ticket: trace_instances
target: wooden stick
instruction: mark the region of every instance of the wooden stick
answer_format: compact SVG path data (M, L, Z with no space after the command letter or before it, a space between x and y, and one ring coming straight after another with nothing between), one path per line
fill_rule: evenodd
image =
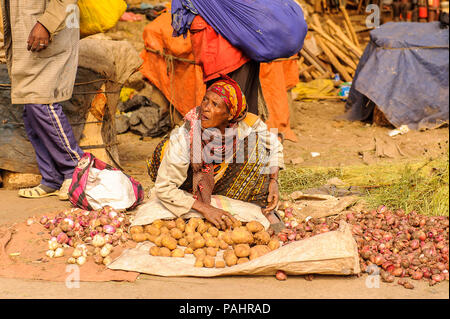
M347 23L345 23L345 20L343 24L346 36L350 38L351 37L351 33Z
M312 80L312 76L310 74L307 70L304 70L300 72L300 75L304 77L307 82ZM302 63L300 66L303 68L307 68L307 66L306 65Z
M327 23L335 32L336 36L342 40L347 47L355 53L358 57L359 58L361 57L363 52L362 52L360 48L355 45L350 39L346 37L341 28L334 23L334 22L329 19L328 18Z
M306 49L304 47L300 52L301 55L311 64L315 66L317 70L321 72L322 74L327 72L312 56L308 54Z
M321 13L323 12L322 7L322 1L320 0L314 0L314 12L318 12Z
M310 66L305 67L299 70L299 74L301 74L306 71L307 72L308 72L314 69L315 67L314 65L310 65Z
M345 68L337 59L331 51L325 44L321 39L319 35L316 39L316 40L333 65L341 75L345 81L350 82L352 81L352 77L350 76Z
M312 95L308 95L306 96L300 97L300 99L319 99L317 100L326 99L343 99L346 97L338 96L330 96Z
M325 43L334 53L338 58L352 68L356 70L357 66L357 64L347 55L337 47L335 45L324 39Z
M323 38L336 45L339 46L340 44L323 30L322 28L317 26L313 23L310 23L309 26L311 28L318 34Z
M350 30L350 35L352 40L355 45L359 48L360 46L358 39L352 24L346 9L345 7L346 6L341 4L339 7L344 16L345 22L347 23L348 27Z

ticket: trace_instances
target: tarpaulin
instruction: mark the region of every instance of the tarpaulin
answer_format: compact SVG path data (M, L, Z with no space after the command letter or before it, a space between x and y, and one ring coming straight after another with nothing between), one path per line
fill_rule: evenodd
M396 127L407 125L411 129L416 130L436 128L448 122L449 118L449 33L448 29L439 29L439 22L425 23L388 23L370 32L371 41L366 48L357 68L346 106L347 111L345 118L351 120L365 120L371 116L375 105L383 112L387 120Z
M242 51L250 58L259 62L267 62L279 58L284 58L292 56L301 50L307 31L307 27L301 7L294 0L226 0L172 0L172 6L174 35L186 34L193 17L197 14L203 17L214 30L225 38L234 46Z
M200 104L206 91L206 87L203 81L202 67L186 61L194 61L191 42L189 34L186 38L180 37L172 37L171 17L170 13L165 13L147 25L144 31L144 41L146 48L141 53L141 57L144 61L141 72L151 83L161 91L164 95L183 116L190 110ZM287 90L295 86L298 81L299 73L296 59L278 62L266 63L261 63L260 79L265 100L270 114L267 123L270 128L276 128L285 135L286 139L297 141L296 135L290 128L290 116Z

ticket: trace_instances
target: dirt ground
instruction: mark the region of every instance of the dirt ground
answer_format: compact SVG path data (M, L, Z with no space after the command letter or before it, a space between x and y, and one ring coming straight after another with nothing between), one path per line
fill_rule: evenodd
M430 287L424 282L415 282L417 288L409 290L395 284L388 284L381 282L379 288L367 288L366 281L369 275L365 274L360 277L324 276L315 276L314 281L308 281L302 276L290 276L287 281L281 282L271 276L253 277L194 278L169 278L141 275L135 283L112 282L96 283L82 282L79 289L67 289L64 283L0 278L0 298L155 298L170 299L174 298L189 299L251 298L260 299L266 298L319 299L337 298L368 299L379 298L384 299L449 298L449 281ZM344 103L320 102L308 103L294 102L293 128L300 139L299 143L285 142L286 161L295 158L303 158L302 166L333 166L363 164L363 160L357 153L373 146L374 137L385 138L390 128L371 126L361 123L335 122L334 117L344 112ZM0 200L3 204L0 210L0 224L9 224L22 221L30 216L43 214L47 212L71 207L68 202L62 202L54 198L35 200L19 199L14 191L0 189ZM383 158L375 159L379 162L413 161L423 157L441 153L437 143L445 143L449 136L448 127L424 132L410 132L392 139L404 150L405 156L397 159ZM146 138L142 141L138 136L128 133L119 136L121 162L126 171L138 179L148 191L151 183L146 172L145 160L152 152L159 139ZM320 152L320 156L312 159L310 152Z
M408 290L398 285L380 282L379 288L369 288L366 283L368 276L365 274L360 277L328 276L315 276L313 281L308 281L302 276L290 276L287 281L278 281L272 276L249 277L239 276L216 278L170 278L141 275L135 283L112 282L97 283L81 282L80 288L68 289L64 283L43 281L0 278L0 298L81 298L85 299L106 298L119 298L206 299L234 298L239 299L338 299L342 298L363 299L449 299L449 281L431 287L425 282L415 282L416 289ZM364 123L356 122L352 123L335 121L334 118L344 112L344 102L295 102L293 108L292 127L299 139L298 143L286 141L284 145L286 163L293 162L305 167L322 166L333 167L379 163L392 163L412 161L431 156L435 156L441 153L438 143L448 146L449 133L448 128L444 128L422 132L412 132L392 138L387 135L392 128L379 127ZM16 191L0 189L0 224L9 224L22 221L30 216L43 214L47 212L71 207L68 202L62 202L55 198L32 200L18 198ZM145 161L151 154L159 139L143 138L130 133L118 136L121 164L127 172L141 182L148 192L152 184L147 174ZM127 38L139 51L143 48L142 31L148 21L133 23L121 22L107 34L117 40ZM402 156L375 158L375 138L395 147L399 146ZM320 156L312 158L311 152L319 152Z

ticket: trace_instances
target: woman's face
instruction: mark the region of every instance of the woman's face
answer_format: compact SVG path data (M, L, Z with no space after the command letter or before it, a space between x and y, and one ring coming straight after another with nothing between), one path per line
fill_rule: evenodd
M201 113L200 115L202 128L206 129L209 128L217 128L224 132L229 123L232 118L231 114L229 113L225 102L220 96L213 92L207 91L201 104Z

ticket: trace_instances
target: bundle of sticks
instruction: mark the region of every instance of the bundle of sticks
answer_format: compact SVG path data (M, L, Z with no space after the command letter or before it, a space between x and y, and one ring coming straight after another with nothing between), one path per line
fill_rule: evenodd
M313 14L307 23L310 30L309 35L302 50L300 51L299 68L301 78L308 82L315 79L333 78L337 72L343 81L351 82L358 64L363 52L353 25L344 6L340 6L341 13L343 14L343 28L328 18L322 23L319 18L318 14Z

